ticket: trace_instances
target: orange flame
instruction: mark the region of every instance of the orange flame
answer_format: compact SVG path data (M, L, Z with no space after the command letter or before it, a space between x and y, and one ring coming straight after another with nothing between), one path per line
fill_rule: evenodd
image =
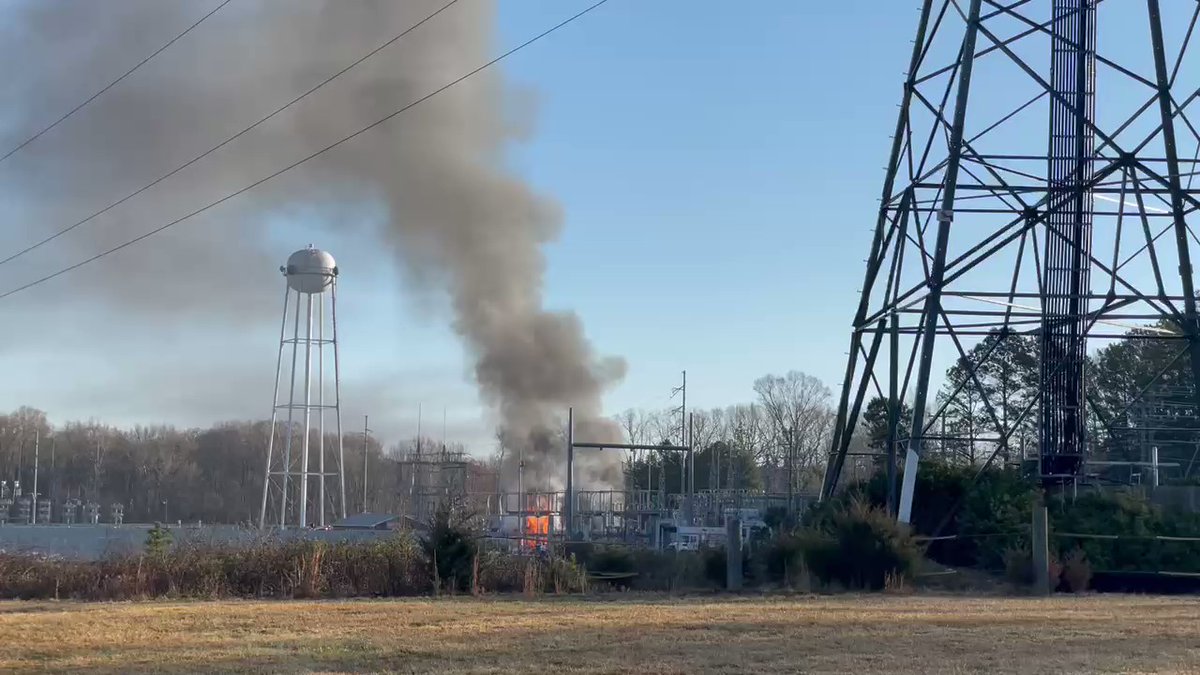
M526 515L525 520L525 536L521 542L524 547L531 550L536 549L539 545L548 544L552 517L547 512L550 507L549 500L543 496L537 496L532 504L527 504L527 511L540 512L544 515Z
M536 548L539 544L548 542L551 516L546 515L544 516L527 516L525 529L526 537L523 541L526 547L531 549Z

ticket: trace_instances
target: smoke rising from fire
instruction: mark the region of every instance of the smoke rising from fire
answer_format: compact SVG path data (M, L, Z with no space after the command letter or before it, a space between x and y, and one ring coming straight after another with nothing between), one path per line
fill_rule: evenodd
M624 375L624 361L595 355L576 314L550 311L543 305L544 245L557 236L564 216L556 203L537 193L505 166L506 149L532 129L530 94L508 84L499 68L490 68L213 215L183 225L116 260L106 260L87 270L85 295L148 322L205 311L229 321L275 321L275 289L241 271L278 265L279 249L264 228L264 216L307 207L320 215L319 228L332 235L365 233L393 251L409 289L449 301L454 330L462 337L482 399L496 412L509 457L524 456L526 488L546 489L562 485L565 450L561 435L567 407L574 407L579 439L618 440L620 431L602 415L601 394ZM17 182L48 232L116 199L207 148L355 59L367 50L438 9L446 0L411 1L234 2L177 45L34 146L20 169L4 166L0 178ZM469 72L495 55L495 1L471 0L458 3L377 56L264 126L116 213L99 219L4 276L6 285L37 265L64 263L145 231L322 147ZM6 30L21 34L18 45L81 43L73 58L100 57L121 47L111 41L135 30L167 36L204 12L192 2L134 2L117 9L65 2L19 4ZM37 85L55 72L19 77L8 85L10 100L30 101L13 119L0 119L4 129L27 129L67 97L39 97ZM581 484L616 485L621 479L616 456L586 455L579 458ZM88 91L86 79L58 71L75 92ZM197 294L195 278L202 275L218 286ZM262 408L261 394L247 403ZM231 271L213 275L214 264ZM5 133L6 146L20 135Z

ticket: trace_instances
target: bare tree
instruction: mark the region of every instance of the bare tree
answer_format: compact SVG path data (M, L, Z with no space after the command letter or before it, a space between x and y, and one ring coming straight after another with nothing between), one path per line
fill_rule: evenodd
M810 473L817 468L824 444L828 441L833 418L829 401L832 393L819 379L798 371L789 371L785 376L767 375L755 381L754 388L766 418L772 454L770 458L776 467L782 463L786 470L789 500L794 493L801 473Z
M615 420L621 428L628 443L633 444L641 444L646 442L646 436L650 425L648 417L645 412L639 409L630 408L615 416ZM636 450L630 459L635 462L641 459Z
M676 409L666 409L647 414L647 425L650 444L675 445L681 445L685 442L681 435L681 429ZM666 470L668 463L668 456L663 450L655 451L658 457L658 463L661 468L658 478L659 490L664 493L666 492Z
M768 427L761 406L754 403L732 406L727 409L725 415L728 441L735 452L750 459L755 463L760 465L764 460ZM738 488L743 485L746 477L735 473L726 483ZM734 466L735 471L739 470L740 464Z
M642 443L649 426L649 421L645 412L639 409L630 408L621 413L614 418L621 427L629 443L637 444Z
M713 409L708 411L698 410L691 413L689 424L690 441L693 453L698 454L706 451L716 442L723 439L725 435L725 418L723 409ZM710 453L709 477L710 489L714 489L719 485L718 477L717 457L716 453Z

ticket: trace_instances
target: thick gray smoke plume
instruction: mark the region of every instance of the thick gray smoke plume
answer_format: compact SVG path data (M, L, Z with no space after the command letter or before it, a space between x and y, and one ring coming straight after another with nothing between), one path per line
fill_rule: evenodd
M468 86L452 89L413 112L411 132L402 133L392 153L344 155L335 174L375 181L390 210L391 229L399 253L414 277L449 289L454 309L455 326L475 358L475 377L484 395L498 410L509 450L524 447L529 486L548 488L562 483L563 444L550 442L568 406L575 406L581 434L612 441L616 427L601 418L601 393L624 373L623 361L595 359L575 314L547 312L542 305L544 258L541 246L556 236L562 217L556 205L535 194L501 165L505 146L528 121L506 117L505 87L500 71L489 70ZM490 3L473 3L445 18L456 39L440 39L431 31L419 37L420 55L404 62L387 77L363 85L349 106L379 100L386 90L408 90L413 99L490 58L492 25ZM588 482L619 484L619 465L610 458L598 463L587 458L581 476Z
M315 213L318 226L334 239L350 234L384 242L393 249L410 288L448 299L483 398L495 411L511 458L523 453L527 488L555 488L563 482L561 430L567 407L574 406L579 438L616 441L620 432L602 416L601 393L624 375L622 360L596 358L575 315L543 307L544 244L556 237L563 218L556 203L536 194L504 165L506 148L529 132L530 94L509 87L498 67L485 71L258 191L78 274L83 296L148 324L168 316L217 316L244 327L249 320L275 324L277 293L245 270L271 269L281 255L264 223L296 212ZM35 211L45 230L11 233L3 239L6 250L93 211L223 139L445 4L445 0L398 2L391 0L253 2L238 0L137 73L0 171L0 180L20 186L22 208ZM165 184L0 274L6 288L55 263L69 262L180 215L318 149L463 75L494 56L494 1L464 0L278 118ZM145 55L217 3L138 1L124 3L18 2L0 32L6 81L5 101L27 103L10 119L0 119L4 150L69 100L119 71L112 65ZM619 484L617 457L581 456L580 483ZM43 71L26 75L11 63L23 48L22 62L40 58ZM64 82L61 94L47 94L42 82Z

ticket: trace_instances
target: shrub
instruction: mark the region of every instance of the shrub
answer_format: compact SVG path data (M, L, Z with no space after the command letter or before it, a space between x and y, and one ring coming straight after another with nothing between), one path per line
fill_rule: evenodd
M703 548L699 553L700 562L703 572L703 576L708 585L718 588L726 588L728 583L728 548L722 547ZM757 560L753 557L750 550L744 547L742 551L742 577L745 583L751 581L755 578L755 570L758 566ZM686 570L686 564L681 567Z
M636 576L631 579L630 586L638 590L671 591L687 588L698 588L707 586L704 563L701 553L689 551L660 551L644 549L624 549L618 560L628 559L632 564L628 569L615 569L610 571L623 572L635 572Z
M483 550L479 556L479 568L477 584L479 592L495 592L508 593L523 590L525 567L525 562L523 558L495 550Z
M883 591L890 594L905 594L909 592L906 579L903 575L893 572L889 572L885 576Z
M464 591L469 589L473 576L472 572L477 549L475 534L469 526L466 518L459 515L450 506L441 506L435 513L428 532L422 540L422 546L428 560L435 590Z
M765 509L762 516L763 523L773 531L789 531L794 529L798 524L795 514L790 513L786 507L778 506L772 506Z
M1061 577L1062 582L1068 591L1076 593L1082 592L1088 589L1092 576L1091 567L1083 550L1079 548L1075 548L1065 557L1062 564Z
M718 548L707 548L701 551L701 555L705 579L711 584L717 587L725 587L727 582L728 566L728 550L724 547Z
M1009 533L1027 528L1037 496L1037 486L1014 469L990 467L971 488L978 467L948 463L935 458L920 463L916 480L911 524L912 532L931 536L956 504L960 506L938 534L945 535L972 535L967 537L930 542L926 553L930 558L949 565L976 566L998 570L1003 568L1005 551L1020 541L1021 536L977 536ZM885 505L887 492L886 472L879 472L869 480L849 487L836 498L818 506L807 515L805 523L817 527L858 500L880 508Z
M757 557L761 557L767 579L790 586L795 580L801 576L804 565L804 557L803 538L793 533L780 533L767 542L761 549Z
M541 594L544 590L545 574L542 566L537 559L527 558L525 564L523 583L523 590L526 596L533 596Z
M553 557L546 564L547 569L546 573L549 589L558 594L587 592L587 570L572 557Z
M801 533L805 560L812 573L825 583L836 582L850 588L883 589L890 574L898 578L911 576L919 564L920 552L907 526L896 522L894 518L884 510L856 500L849 507L835 512L818 528L811 528Z
M160 557L166 554L171 545L173 537L169 529L161 525L156 523L154 527L148 531L145 543L145 551L147 555L152 556Z
M638 563L633 552L630 548L612 545L607 546L593 546L588 557L579 559L591 572L628 573L637 571Z
M1005 573L1008 580L1014 584L1027 586L1032 585L1036 582L1031 548L1027 543L1022 545L1009 548L1004 555ZM1048 577L1051 591L1057 588L1063 575L1063 566L1051 551L1048 567Z
M1013 469L993 469L984 473L979 482L967 495L959 512L954 519L954 529L942 533L963 535L958 540L935 542L941 546L930 546L929 556L943 563L977 567L990 570L1003 570L1005 565L1005 553L1010 547L1024 545L1028 540L1027 533L1034 507L1038 500L1038 492L1036 486Z
M401 535L366 543L328 543L311 541L263 542L247 547L177 546L148 555L114 557L96 561L58 560L30 556L0 555L0 598L71 598L85 600L122 600L159 597L215 598L220 597L315 597L409 595L425 592L430 588L427 563L411 536Z
M1032 560L1032 554L1028 546L1023 547L1012 547L1006 550L1004 554L1005 573L1008 580L1014 584L1023 585L1032 585L1035 581L1035 575Z
M1060 552L1064 557L1075 548L1080 549L1093 569L1109 571L1135 570L1142 571L1200 572L1200 542L1155 540L1154 536L1189 537L1200 536L1200 515L1163 510L1152 504L1143 495L1120 492L1091 492L1071 501L1060 499L1050 503L1051 531L1117 535L1118 539L1082 539L1060 538Z

